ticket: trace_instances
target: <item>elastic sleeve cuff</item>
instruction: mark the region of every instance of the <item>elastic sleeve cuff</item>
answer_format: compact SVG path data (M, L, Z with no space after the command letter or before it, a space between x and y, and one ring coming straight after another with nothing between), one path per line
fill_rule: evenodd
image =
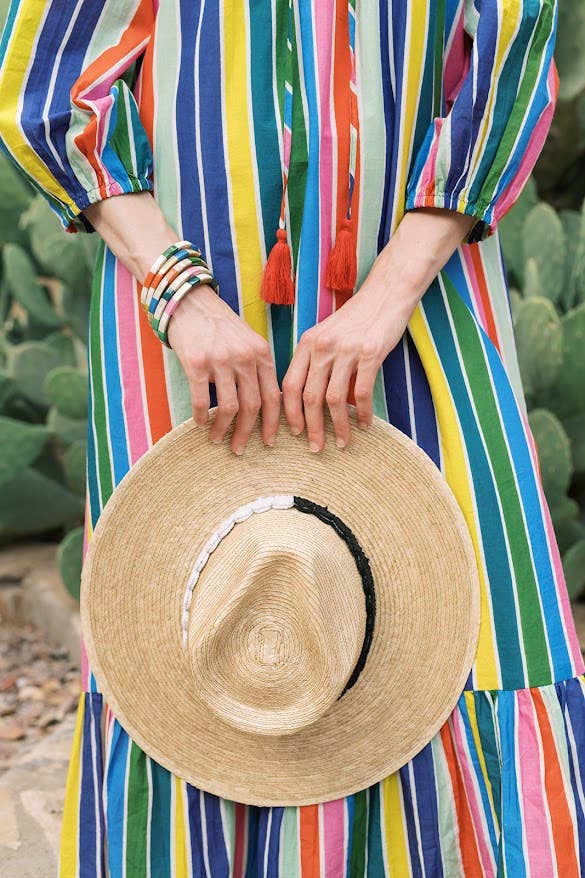
M110 197L127 193L146 191L153 191L153 184L150 172L136 176L129 173L122 181L114 180L107 183L104 187L87 190L74 202L73 206L51 199L50 204L58 216L65 231L69 233L91 233L96 231L89 221L81 212L88 206Z
M463 243L474 243L484 240L494 234L496 230L496 224L490 205L485 205L467 200L464 195L456 195L444 192L431 192L427 191L423 193L408 190L405 205L405 210L424 207L431 207L447 209L474 217L478 220L463 239Z

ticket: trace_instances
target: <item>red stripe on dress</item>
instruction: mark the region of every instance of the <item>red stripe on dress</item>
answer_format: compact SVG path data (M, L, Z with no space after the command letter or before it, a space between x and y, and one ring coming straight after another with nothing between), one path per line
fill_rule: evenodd
M567 793L563 779L563 770L558 757L556 746L547 710L541 691L537 687L530 690L538 719L543 749L542 766L549 815L551 823L558 875L564 878L578 878L580 870L575 851L575 834L577 830L574 816L570 812L567 801ZM539 774L535 779L535 784L540 778Z
M300 850L301 878L321 878L320 863L319 834L319 813L317 804L299 806L299 838Z
M450 723L446 722L440 729L440 734L451 780L451 784L457 817L457 825L459 829L459 841L464 874L470 876L478 876L482 874L482 868L481 859L478 851L473 822L465 791L465 786L458 763L451 734Z

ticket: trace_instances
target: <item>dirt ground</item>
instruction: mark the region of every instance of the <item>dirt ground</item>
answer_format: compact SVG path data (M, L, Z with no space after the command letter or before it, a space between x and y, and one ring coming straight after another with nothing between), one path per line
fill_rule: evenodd
M0 775L14 765L17 759L48 733L70 713L76 710L80 689L79 670L70 660L66 650L50 644L44 632L32 625L20 626L3 620L0 626Z

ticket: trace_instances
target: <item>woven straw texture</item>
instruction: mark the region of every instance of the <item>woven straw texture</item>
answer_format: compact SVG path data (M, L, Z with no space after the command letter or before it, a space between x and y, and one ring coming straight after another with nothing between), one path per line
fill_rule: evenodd
M479 584L473 548L461 510L439 470L420 448L396 428L378 418L367 432L358 430L352 410L353 443L344 450L335 449L329 418L326 451L311 455L304 436L292 437L283 419L274 448L264 447L257 427L242 458L231 454L227 441L215 446L190 419L165 436L132 468L112 494L97 525L85 559L81 591L82 623L89 657L96 677L119 721L145 751L177 775L207 791L249 804L308 804L349 795L390 774L411 759L440 728L458 701L474 657L479 630ZM370 562L376 593L375 630L366 663L354 685L338 699L361 647L365 614L361 581L348 548L328 525L295 509L273 509L236 524L213 551L198 580L189 614L187 649L183 648L181 625L185 589L196 560L207 540L233 510L259 497L294 494L328 507L352 530ZM223 480L211 484L207 472L223 472Z

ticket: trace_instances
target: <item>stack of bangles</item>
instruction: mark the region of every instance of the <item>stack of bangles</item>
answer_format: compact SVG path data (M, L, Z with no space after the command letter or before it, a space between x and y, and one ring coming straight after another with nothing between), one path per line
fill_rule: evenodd
M209 284L217 294L219 287L218 281L214 277L198 249L189 241L178 241L168 246L152 265L142 284L141 297L141 304L147 315L150 325L157 336L166 347L171 348L167 336L169 321L180 300L198 284Z

